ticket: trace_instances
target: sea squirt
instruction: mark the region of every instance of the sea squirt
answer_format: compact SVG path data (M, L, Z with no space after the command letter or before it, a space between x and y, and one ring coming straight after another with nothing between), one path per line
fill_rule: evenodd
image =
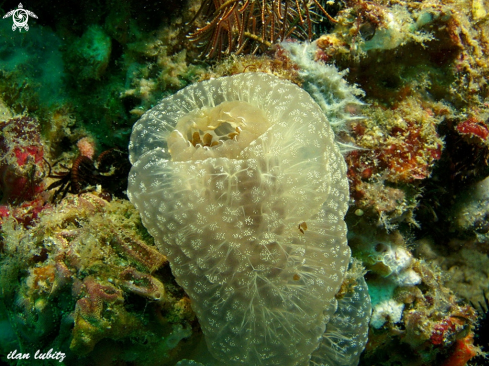
M344 219L349 198L345 162L334 140L334 134L320 108L306 92L290 82L262 73L246 73L196 83L167 98L146 113L134 126L129 147L132 166L129 178L128 195L141 214L143 222L163 253L168 257L175 278L188 294L202 328L210 352L220 365L294 365L321 364L321 356L310 359L315 350L331 349L331 337L323 337L327 322L332 319L337 307L335 297L343 281L350 259ZM360 308L368 294L361 278L362 297L356 296ZM335 325L335 334L340 338L345 317ZM352 346L336 347L336 354ZM364 337L355 348L364 349Z

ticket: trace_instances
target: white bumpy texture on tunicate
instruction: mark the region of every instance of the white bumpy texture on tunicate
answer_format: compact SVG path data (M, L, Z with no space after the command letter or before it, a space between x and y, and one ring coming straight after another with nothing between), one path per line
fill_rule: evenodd
M163 253L168 256L174 276L187 293L203 330L209 350L221 365L308 365L313 353L319 346L328 321L336 309L331 305L344 277L350 258L344 219L349 198L345 162L334 140L334 135L322 111L309 94L290 82L262 73L247 73L196 83L174 94L146 113L134 126L129 147L132 166L129 178L128 195L141 214L143 222Z

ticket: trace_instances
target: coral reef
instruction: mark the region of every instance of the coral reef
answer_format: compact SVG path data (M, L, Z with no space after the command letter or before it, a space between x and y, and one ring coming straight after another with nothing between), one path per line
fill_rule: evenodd
M0 22L0 331L0 357L17 348L17 353L39 349L66 352L66 364L215 365L184 290L179 287L125 196L124 166L131 129L135 121L165 98L195 82L250 72L263 72L290 81L311 94L332 127L347 164L350 199L345 219L354 260L338 286L327 320L330 333L324 334L318 351L312 354L312 364L408 365L485 365L480 349L488 351L486 299L489 289L487 182L489 174L489 19L486 0L459 1L437 0L255 1L187 0L147 1L89 0L82 2L36 2L25 6L39 17L29 23L29 31L12 32L10 19ZM213 151L217 140L234 141L245 137L238 128L210 130L206 127L187 136L188 150ZM367 322L355 319L370 312L362 299L371 295L374 315L370 326L366 351L359 357L366 335ZM298 237L305 240L315 232L310 220L300 219L291 226ZM336 360L326 360L323 347L336 349ZM0 7L1 15L14 8L3 3ZM189 232L180 230L172 238L178 240ZM312 210L314 199L300 203ZM202 281L216 279L213 273ZM363 283L363 266L368 270Z
M44 152L41 142L39 124L35 118L25 116L23 117L10 119L4 122L0 122L0 187L0 205L10 204L17 205L25 201L31 200L39 193L43 190L43 178L45 174L45 164L43 160Z
M131 352L147 352L147 357L139 360L139 365L154 365L161 360L168 362L178 354L178 341L197 333L190 332L194 316L188 304L188 300L172 281L172 276L164 269L167 261L152 245L143 240L139 232L144 234L137 212L127 201L115 199L110 202L88 192L78 197L72 196L66 198L56 207L44 210L39 216L37 223L28 229L24 229L12 219L7 219L3 226L4 244L1 262L0 281L2 289L2 318L8 317L11 329L10 344L2 342L2 352L9 352L13 349L29 349L33 347L54 348L65 353L69 363L74 365L92 363L98 352L109 345L115 349L127 348L118 356L120 360L132 360ZM168 342L154 343L163 336ZM173 345L168 344L173 337Z
M477 314L471 306L459 303L454 295L442 282L442 273L439 268L416 258L411 254L402 234L398 231L387 234L381 227L375 231L365 229L370 224L357 216L357 221L354 225L356 229L349 231L349 241L354 256L358 258L366 265L368 272L366 279L372 302L373 312L370 324L369 342L361 364L389 364L393 362L399 362L404 365L449 364L455 359L464 359L457 364L463 365L481 351L473 343L473 330L476 324ZM399 353L385 353L390 348L404 351Z
M378 330L372 329L369 335L369 342L363 359L366 364L387 364L393 362L412 365L439 364L448 365L467 351L469 355L461 365L480 352L473 344L473 336L472 332L477 316L473 308L467 305L459 305L448 289L440 285L440 280L436 271L423 262L414 261L413 269L421 280L419 287L413 286L398 287L393 293L394 301L402 305L402 326L396 326L395 323L400 323L401 318L395 319L389 319L389 325L385 325ZM404 350L404 353L385 353L386 347ZM381 283L377 280L372 282Z
M351 196L355 198L355 206L367 213L388 229L395 227L399 222L406 221L412 224L417 225L413 217L413 212L417 206L419 198L422 193L421 187L414 182L429 178L434 165L441 157L443 146L443 141L439 136L436 129L441 119L434 116L430 106L424 106L416 99L410 97L403 100L394 110L385 110L379 105L371 105L363 109L364 120L352 123L350 135L354 144L361 149L352 152L346 157L349 167L348 174L351 183L350 188Z
M406 183L424 179L430 176L433 165L441 156L443 142L437 134L436 127L441 120L433 116L430 106L423 106L416 99L409 97L398 104L394 110L383 110L377 105L373 105L363 110L365 120L351 125L355 145L364 149L357 151L352 159L358 166L351 164L350 177L352 181L364 179L372 181L380 178L391 182Z

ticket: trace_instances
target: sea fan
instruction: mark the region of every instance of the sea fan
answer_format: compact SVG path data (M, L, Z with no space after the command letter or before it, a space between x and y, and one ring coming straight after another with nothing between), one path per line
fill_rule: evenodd
M296 38L310 40L313 36L313 23L325 17L332 22L336 22L328 13L318 0L204 0L194 20L202 15L205 19L205 25L198 28L189 35L190 40L197 42L204 48L203 54L208 57L219 56L233 52L240 53L245 51L254 53L265 50L275 43L282 41L292 36Z

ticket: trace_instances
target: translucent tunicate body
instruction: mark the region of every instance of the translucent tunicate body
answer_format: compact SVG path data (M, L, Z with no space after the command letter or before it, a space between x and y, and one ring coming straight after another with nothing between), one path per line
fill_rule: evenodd
M348 187L345 162L334 140L334 135L322 111L308 93L291 83L263 73L247 73L205 81L192 85L166 99L145 114L134 126L129 148L132 167L129 179L128 195L141 214L143 222L163 253L168 256L174 276L189 296L202 328L209 350L221 365L307 365L321 341L327 322L335 311L332 302L343 280L350 258L344 219L348 201Z

